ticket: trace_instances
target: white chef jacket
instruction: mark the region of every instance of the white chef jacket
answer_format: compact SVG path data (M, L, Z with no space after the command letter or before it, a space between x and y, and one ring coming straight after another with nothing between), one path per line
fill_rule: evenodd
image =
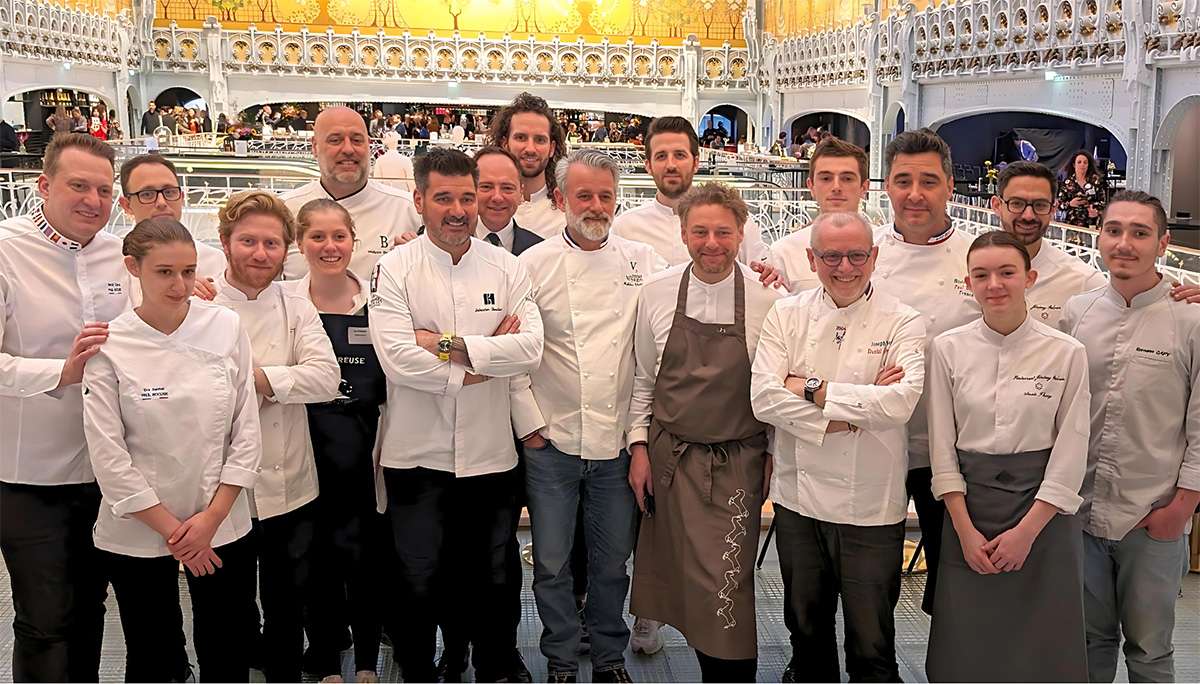
M1082 343L1027 316L1022 326L1005 336L990 329L981 318L937 336L930 348L931 363L928 391L932 481L932 492L939 501L947 491L970 493L959 469L957 450L993 455L997 458L1028 451L1052 449L1042 483L1035 497L1073 515L1082 503L1079 493L1087 460L1089 399L1087 357Z
M372 172L372 177L385 184L410 194L415 187L414 172L414 166L411 158L395 150L389 150L375 160Z
M0 428L0 482L39 485L77 484L94 481L82 423L82 394L79 385L56 389L68 354L84 323L111 321L128 308L129 275L123 263L121 239L101 231L84 248L57 233L38 212L0 222Z
M880 525L903 521L907 507L905 429L921 394L924 380L925 323L919 313L891 296L873 289L851 305L839 309L822 287L805 291L779 300L766 318L752 370L751 398L756 417L776 427L771 499L777 504L808 517L839 524ZM783 386L788 375L826 380L826 404L823 409ZM891 386L873 385L880 369L897 364L904 369L904 378ZM824 434L830 421L846 421L860 429L856 432Z
M812 270L806 251L811 245L812 226L806 226L770 244L767 263L780 271L789 290L795 293L822 286L817 273Z
M541 357L543 342L542 319L532 299L530 279L524 266L511 254L475 239L456 265L449 254L424 235L398 248L380 260L370 301L371 337L387 379L388 409L382 447L382 466L392 468L430 468L465 477L506 471L516 466L517 458L512 437L509 381L501 380L532 371ZM416 328L463 337L472 367L442 360L415 343ZM503 319L511 313L520 319L520 331L515 334L492 336ZM462 384L467 371L495 379L468 386Z
M673 326L680 281L691 261L652 275L640 291L634 331L635 372L629 416L628 445L648 441L655 387L663 353ZM707 284L694 275L690 274L685 315L702 323L733 324L735 316L735 276L743 278L745 301L744 317L748 357L752 363L764 319L776 300L785 294L778 289L763 287L756 272L742 264L737 264L737 269L719 283Z
M375 180L368 180L365 186L357 193L337 200L351 215L355 223L356 237L350 267L355 273L371 274L378 259L390 250L394 239L405 232L416 232L423 222L414 206L411 193ZM325 189L319 179L281 195L285 203L294 215L308 202L315 199L334 199ZM307 273L308 265L294 242L289 248L283 275L286 280L297 279Z
M1107 277L1080 259L1070 255L1043 239L1038 254L1032 259L1031 266L1037 273L1037 278L1033 286L1026 291L1026 300L1030 314L1043 323L1054 328L1058 328L1064 305L1071 297L1107 285Z
M214 301L237 312L252 345L254 366L262 368L274 392L271 397L258 397L262 438L262 456L258 481L250 501L253 515L265 520L291 511L315 499L318 494L317 478L305 404L331 401L337 396L340 379L340 368L317 311L306 296L284 291L279 282L272 283L251 301L222 276L216 283L218 293Z
M548 332L541 364L529 377L533 389L514 381L513 428L520 437L537 430L562 452L591 460L615 459L626 444L625 436L633 381L633 333L639 292L648 277L668 266L649 245L611 235L600 249L586 252L569 240L565 231L526 250L519 258L529 271L533 284L533 294Z
M544 239L549 239L557 236L564 230L566 222L565 213L555 208L553 201L549 194L549 187L545 186L540 190L530 194L530 198L519 205L515 214L515 221L524 228L535 233Z
M941 333L980 317L980 309L965 281L967 273L967 252L974 237L953 229L933 238L927 246L906 243L890 222L878 228L875 234L875 243L879 250L872 282L878 290L889 294L921 313L925 320L928 342ZM927 411L927 392L918 403L908 427L909 469L929 467L929 445ZM928 377L930 357L926 354L926 373Z
M1086 532L1100 538L1120 540L1152 510L1170 503L1177 487L1200 491L1200 390L1200 311L1196 306L1170 298L1171 284L1164 279L1155 287L1137 296L1127 307L1124 297L1108 286L1071 298L1065 308L1063 322L1068 331L1086 345L1091 391L1091 430L1087 472L1081 494L1086 501L1080 510Z
M320 311L318 313L328 313L342 315L353 315L363 310L367 304L369 296L369 283L348 269L346 275L355 281L359 287L359 292L352 298L352 311L336 311L332 312ZM310 293L311 279L311 273L306 273L301 279L292 281L283 281L279 284L284 291L307 299L312 302Z
M161 504L182 522L207 508L220 483L251 489L255 484L262 451L250 342L236 314L220 305L193 299L182 325L167 336L144 322L134 311L125 312L110 324L110 338L85 366L83 416L91 460L104 500L93 532L96 548L128 556L151 557L171 555L164 540L154 529L129 515ZM251 519L247 493L242 491L212 539L214 548L241 538L251 530Z
M494 231L500 241L501 245L505 251L512 253L515 237L514 222L511 218L506 226L502 228L498 231ZM482 220L478 220L475 235L479 240L487 242L486 236L493 232L484 224Z
M635 208L624 211L615 218L611 232L627 239L648 244L671 266L690 263L691 257L683 240L680 218L673 209L660 203L656 197ZM760 227L753 219L748 217L744 229L744 238L737 258L744 263L764 260L769 249L763 240Z

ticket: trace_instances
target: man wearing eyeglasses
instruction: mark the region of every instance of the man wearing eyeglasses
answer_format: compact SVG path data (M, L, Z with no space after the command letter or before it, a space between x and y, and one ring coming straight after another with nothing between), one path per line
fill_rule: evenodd
M785 591L784 617L793 650L788 681L837 681L841 679L834 617L840 600L845 621L846 670L851 681L899 681L893 613L899 597L907 500L905 485L907 471L906 428L921 395L925 373L926 322L919 312L871 284L880 247L874 246L871 225L858 213L827 213L814 220L807 256L822 285L777 301L765 318L751 372L751 403L757 419L774 426L774 466L770 489L777 528L777 545Z
M121 192L118 202L123 211L130 217L133 224L149 218L166 217L182 222L184 200L176 168L170 160L156 154L142 154L129 159L122 164L119 173ZM212 288L207 284L226 270L226 258L221 250L197 240L195 244L197 253L197 287L200 292ZM139 292L134 301L141 301ZM212 289L209 298L215 293Z

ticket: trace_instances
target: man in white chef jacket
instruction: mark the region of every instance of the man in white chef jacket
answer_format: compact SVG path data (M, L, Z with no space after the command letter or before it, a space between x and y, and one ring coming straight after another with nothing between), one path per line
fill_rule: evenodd
M320 111L314 123L313 150L320 169L321 178L283 194L283 200L294 215L309 200L324 198L335 200L347 210L355 221L357 236L350 266L352 273L371 274L377 261L403 233L416 231L420 224L420 218L414 207L411 193L378 180L370 179L370 140L365 122L357 112L345 106L333 106ZM307 273L307 262L294 244L289 250L283 276L289 280L299 279Z
M381 258L372 281L370 337L388 381L388 404L381 444L381 458L399 568L397 658L406 681L435 681L436 620L447 613L473 645L478 680L491 682L506 678L512 669L511 606L505 551L515 529L517 496L521 484L517 476L508 378L534 370L542 354L542 324L525 267L511 254L472 237L476 228L478 175L474 162L461 151L437 147L415 162L416 203L424 221L424 234Z
M104 230L112 211L114 151L111 147L86 134L60 133L47 148L37 185L44 204L30 214L0 222L0 547L11 584L14 611L12 664L14 681L96 681L98 676L107 580L91 537L101 498L91 467L83 430L81 381L85 364L107 339L108 323L128 307L128 275L123 265L121 240Z
M588 597L585 611L590 630L593 681L627 681L623 654L631 634L622 616L630 579L625 569L634 541L635 503L627 480L630 458L624 449L626 423L633 382L632 336L639 290L647 277L667 266L650 246L610 234L620 172L614 159L595 150L580 149L558 163L556 197L566 207L567 225L561 233L525 251L520 258L528 270L547 333L541 365L531 375L532 386L514 397L513 424L517 434L524 436L527 490L533 537L534 593L544 629L540 644L552 681L572 681L577 672L581 621L576 611L569 561L575 536L575 513L583 496L585 536L588 544Z
M923 389L926 325L918 312L872 284L878 253L868 221L856 212L819 215L813 226L809 258L823 285L777 301L764 323L750 381L752 402L757 418L775 427L774 468L771 487L781 567L789 603L783 607L793 649L789 670L813 681L839 681L841 674L835 636L835 612L840 600L846 620L846 669L852 681L899 681L893 613L899 597L907 497L904 489L908 466L905 429Z
M564 132L546 101L539 97L523 91L508 105L498 110L492 119L487 134L487 143L507 150L517 158L520 165L524 201L518 208L515 218L518 223L545 239L557 236L565 225L565 214L557 207L552 194L556 164L567 152Z
M1181 577L1185 570L1192 517L1200 500L1200 360L1200 309L1172 299L1170 283L1156 270L1156 260L1164 254L1170 239L1162 202L1145 192L1116 192L1102 214L1098 248L1111 276L1107 285L1069 299L1062 317L1063 328L1085 344L1089 368L1092 418L1087 470L1081 492L1085 502L1079 511L1084 530L1084 602L1090 682L1113 682L1118 663L1118 647L1123 636L1125 660L1131 681L1175 681L1173 631Z
M810 161L806 184L818 206L819 214L835 212L857 212L868 189L869 181L869 161L865 149L832 136L817 143ZM820 281L810 263L807 253L810 244L811 226L804 226L770 244L767 263L779 269L784 284L794 293L820 286Z
M267 681L300 681L303 646L302 615L309 568L309 551L314 533L318 484L305 404L329 401L337 397L341 371L316 309L305 295L285 291L276 280L296 230L292 214L275 194L263 191L247 191L233 196L219 212L219 233L229 266L214 284L217 290L214 301L237 312L253 348L255 388L258 395L263 449L258 481L250 497L259 559L260 595L263 612L263 659Z
M631 240L649 244L672 266L690 262L691 258L681 235L680 220L675 211L680 199L692 186L693 177L699 166L699 141L693 126L686 118L675 116L656 117L649 125L645 138L646 171L652 176L657 190L655 197L637 207L622 212L613 222L612 233ZM768 249L762 238L761 229L753 219L749 217L744 228L745 236L738 254L739 260L747 264L760 263L767 255Z
M966 283L966 256L973 237L955 229L948 214L948 203L953 190L952 163L949 146L934 131L925 128L903 132L887 145L884 156L886 176L885 186L894 220L876 229L875 238L879 251L874 270L873 286L881 292L888 293L923 314L929 341L944 331L968 323L981 313ZM926 400L921 398L908 424L908 468L907 490L914 502L920 524L927 574L922 610L931 615L940 553L944 505L932 496Z
M143 154L131 158L122 163L119 172L121 195L118 201L122 209L135 225L146 218L164 217L183 222L183 209L186 198L181 187L176 167L169 159L158 154ZM195 246L197 253L197 280L206 283L213 281L225 271L226 261L223 251L196 239ZM132 282L136 290L137 280L133 278Z

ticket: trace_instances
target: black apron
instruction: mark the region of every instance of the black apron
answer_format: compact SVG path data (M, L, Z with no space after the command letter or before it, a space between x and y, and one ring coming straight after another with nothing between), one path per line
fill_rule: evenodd
M1037 537L1021 570L991 575L978 574L966 564L958 537L947 511L943 528L942 546L926 666L929 681L1088 681L1082 587L1083 560L1082 533L1076 516L1055 515ZM1015 526L1032 507L1049 459L1049 449L1008 455L991 455L958 451L960 469L967 486L966 505L975 528L988 540Z

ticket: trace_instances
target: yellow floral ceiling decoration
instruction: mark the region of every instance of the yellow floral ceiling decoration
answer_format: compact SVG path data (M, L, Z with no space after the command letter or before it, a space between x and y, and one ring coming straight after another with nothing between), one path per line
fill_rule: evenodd
M658 40L668 44L678 44L692 33L708 45L718 45L725 41L738 46L744 45L743 18L748 0L423 0L419 2L412 0L156 0L156 23L162 26L174 21L183 26L199 26L209 14L218 18L224 25L234 28L253 24L264 30L279 24L290 30L305 26L314 31L322 31L329 26L343 30L357 27L363 33L374 33L381 29L391 34L407 31L420 36L432 31L442 36L457 31L472 38L481 32L493 38L507 33L520 40L530 35L542 38L557 36L570 42L581 36L591 42L607 36L613 42Z
M778 36L791 36L852 25L867 14L878 11L884 17L904 4L902 0L862 0L764 0L764 31ZM918 12L930 4L930 0L912 0Z

